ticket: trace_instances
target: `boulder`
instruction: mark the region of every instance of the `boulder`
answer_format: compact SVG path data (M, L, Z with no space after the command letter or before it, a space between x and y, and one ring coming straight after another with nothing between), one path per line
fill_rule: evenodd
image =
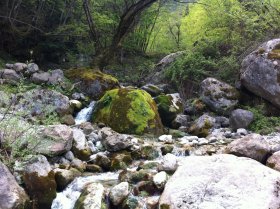
M71 149L72 148L73 136L73 132L71 128L65 125L51 125L53 126L49 126L42 128L39 132L39 138L38 143L36 147L36 151L41 154L51 157L57 156L65 153Z
M1 175L0 182L0 208L3 209L27 209L29 204L29 198L23 188L20 187L17 182L15 178L10 172L8 168L1 162L0 163L0 177Z
M251 158L260 162L265 163L267 159L270 154L271 150L269 145L266 141L261 135L257 134L251 134L236 140L230 143L226 148L225 153L234 155L239 156Z
M111 201L115 206L120 205L129 194L129 184L127 182L123 182L113 187L110 191L110 192L109 196Z
M236 130L240 128L245 128L245 129L252 123L254 118L254 114L252 112L245 110L241 109L237 109L231 112L230 119L229 118L230 127L234 130Z
M196 120L195 120L194 124L190 127L189 132L194 135L201 137L206 137L210 134L210 130L213 126L214 127L216 121L215 118L212 117L206 114L204 114Z
M178 114L174 120L172 121L170 127L171 125L171 128L177 129L183 126L184 127L188 127L188 124L190 120L190 117L188 115Z
M62 190L66 188L66 186L70 183L77 177L81 176L81 172L76 169L72 168L69 170L56 168L54 171L55 173L55 178L57 185L58 190L62 191Z
M123 169L127 169L129 164L133 163L132 162L131 154L128 152L124 152L120 153L114 153L111 157L111 163L110 170L114 171L117 170Z
M48 80L48 84L55 85L57 85L64 81L65 79L63 71L61 69L57 69L52 71L51 70L50 75Z
M114 152L126 149L132 146L132 142L131 141L134 137L129 135L121 134L118 133L114 131L110 128L105 127L100 130L99 135L101 135L102 138L101 141L106 150L110 152Z
M37 64L33 63L29 63L27 66L27 68L26 73L30 75L31 74L35 73L39 71L39 68Z
M51 167L45 156L40 155L32 157L29 161L27 161L25 166L24 167L23 176L23 180L26 187L28 193L33 200L34 201L34 205L41 209L48 209L51 207L53 199L55 199L56 195L56 186L55 175L51 168Z
M164 90L157 86L153 84L147 84L143 86L142 85L141 89L147 92L153 97L159 96L161 93L164 93Z
M103 202L104 196L104 187L99 183L90 183L85 186L85 187L82 191L82 192L79 198L75 204L74 209L97 209L106 208L106 205L104 208L104 200Z
M279 86L280 78L280 39L274 39L269 41L262 44L258 49L254 51L250 54L243 60L241 69L240 73L241 75L240 77L242 86L243 86L251 92L258 96L259 96L267 100L273 104L278 108L280 108L280 84Z
M201 100L213 111L220 114L224 114L228 115L234 108L238 103L239 96L239 92L233 87L228 84L218 80L214 78L208 78L204 80L203 80L200 86L201 87L200 92L201 96Z
M22 77L18 74L17 74L15 70L9 69L4 69L3 72L2 72L0 77L4 79L10 80L13 81L19 81L21 78Z
M216 155L212 156L191 156L183 159L179 167L173 176L169 179L161 196L159 204L159 209L175 209L179 208L184 209L192 208L201 209L247 209L251 208L258 209L278 209L280 204L279 194L280 190L279 186L280 173L268 168L253 160L246 158L240 158L230 155Z
M179 94L177 93L173 94L161 95L154 99L157 105L158 109L162 122L165 126L171 126L172 121L176 118L177 114L181 113L183 112L183 108L182 99L181 99Z
M49 81L50 75L50 73L48 72L42 72L38 73L34 73L31 78L31 80L33 83L41 85L41 84L45 84Z
M94 110L93 117L93 121L97 123L103 123L107 125L119 133L136 134L150 133L159 134L163 132L163 128L157 109L157 107L151 96L146 92L142 90L130 88L124 88L120 89L116 89L108 91L97 103Z
M72 113L72 110L69 103L69 98L66 96L58 92L52 90L44 89L34 89L32 90L24 93L20 98L16 106L17 111L22 111L26 113L28 113L33 116L48 116L54 112L54 111L60 116L66 115Z
M110 75L102 73L103 72L92 70L94 69L71 69L65 73L65 76L77 83L76 87L83 93L84 93L88 96L93 100L97 100L101 98L105 93L106 91L117 88L119 87L119 83L117 79Z
M27 65L24 63L14 63L16 64L11 64L13 65L9 67L12 67L8 69L12 69L16 71L17 72L22 72L26 70L27 69Z
M268 158L266 164L269 167L275 170L280 171L280 151L273 153L273 155Z
M75 156L80 159L83 160L88 160L92 153L87 141L85 135L81 129L74 128L73 131L73 145L72 150Z

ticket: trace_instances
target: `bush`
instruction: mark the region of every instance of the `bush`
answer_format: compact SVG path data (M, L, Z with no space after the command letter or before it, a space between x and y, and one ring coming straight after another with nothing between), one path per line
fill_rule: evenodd
M257 133L264 134L268 134L276 131L276 128L280 126L280 118L278 117L268 117L264 115L264 106L260 105L261 106L251 107L246 107L244 108L254 113L254 119L252 123L249 127L249 129Z

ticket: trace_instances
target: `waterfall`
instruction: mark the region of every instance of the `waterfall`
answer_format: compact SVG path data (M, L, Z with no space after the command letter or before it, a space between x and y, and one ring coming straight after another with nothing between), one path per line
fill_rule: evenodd
M90 121L91 116L95 106L96 102L97 101L92 101L89 105L88 107L82 109L77 115L75 119L75 123L78 124L80 124L84 122Z

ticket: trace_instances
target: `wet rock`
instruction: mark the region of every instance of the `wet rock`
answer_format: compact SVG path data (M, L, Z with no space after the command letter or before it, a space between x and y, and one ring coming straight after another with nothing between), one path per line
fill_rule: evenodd
M110 170L114 170L125 169L129 166L128 165L132 163L132 161L131 154L128 152L124 152L120 153L116 153L112 155L111 159L111 163Z
M158 110L159 113L163 124L166 126L171 126L172 121L175 119L176 119L177 114L178 114L184 111L183 110L182 99L181 99L179 94L177 93L175 94L173 94L161 95L155 98L154 99L157 104Z
M100 166L93 164L87 164L86 167L86 171L95 173L96 172L100 173L101 171L102 173L102 168Z
M158 189L161 190L163 189L168 179L168 176L166 172L162 171L158 173L153 177L153 182Z
M104 154L103 153L100 153L96 154L96 155L94 160L95 164L99 165L101 167L106 170L109 170L111 166L111 162L109 158Z
M57 185L58 190L62 191L63 190L65 189L68 184L72 182L75 178L81 176L81 172L76 169L72 168L70 170L55 168L57 169L54 169L55 174L55 178Z
M92 70L94 69L72 69L70 70L65 72L65 76L77 83L76 87L83 93L90 97L91 99L96 100L100 99L105 93L107 91L112 89L119 88L119 83L117 79L110 75L102 73L103 72Z
M28 193L33 200L35 205L39 208L42 209L49 209L51 206L53 200L56 196L56 186L55 175L51 168L51 167L45 156L39 155L31 158L26 164L24 168L23 175L24 184L25 184Z
M215 122L215 118L212 117L206 114L204 114L196 120L192 126L190 127L189 132L194 135L201 137L207 137L210 133L210 129L214 126Z
M123 170L119 175L119 180L122 182L127 182L135 184L141 181L148 181L152 180L152 173L151 175L150 171L146 170L135 171Z
M215 155L213 156L191 156L183 160L181 165L167 183L164 191L160 199L159 208L163 209L168 208L168 209L187 208L195 208L199 209L212 208L227 208L235 208L246 209L250 208L259 209L279 209L280 199L278 198L280 173L268 168L253 160L246 158L241 158L230 155Z
M139 209L141 208L139 203L138 198L131 195L129 196L127 196L129 197L125 199L123 203L121 208L124 209Z
M147 170L151 169L156 170L159 164L160 163L156 161L152 162L154 161L143 161L145 162L141 162L138 167L137 170L138 171L142 169Z
M89 158L91 155L92 154L85 136L82 130L75 128L73 130L73 145L72 150L75 156L80 159L83 160L89 160Z
M71 167L72 167L80 171L80 172L84 172L86 169L86 163L79 159L75 158L76 159L73 159L71 163Z
M127 149L128 148L132 146L132 142L130 141L135 137L123 134L120 134L114 131L110 128L105 127L100 130L99 135L101 135L102 138L101 141L103 145L107 151L114 152Z
M146 92L142 90L130 88L122 88L108 91L97 103L95 107L93 115L93 119L95 123L103 123L109 126L115 131L120 133L131 134L135 134L140 135L146 133L152 133L158 135L163 133L163 128L157 109L156 105L154 101L150 95Z
M24 189L19 186L15 178L10 172L8 168L1 162L0 163L0 177L1 175L0 182L0 208L3 209L27 209L29 204L29 198L25 192Z
M71 107L75 110L77 111L82 109L82 103L80 101L76 100L70 100L69 102Z
M158 170L161 171L166 171L167 173L171 173L175 172L178 166L177 161L177 157L175 155L171 154L166 154L163 158L163 160L161 164L159 165Z
M254 94L263 98L267 100L273 104L280 109L280 99L279 72L280 66L278 62L280 55L279 51L280 47L280 39L273 39L263 44L245 58L242 63L242 67L240 71L241 77L241 84L247 89Z
M174 148L174 146L172 145L165 145L162 147L161 148L162 155L165 155L172 152Z
M116 206L121 204L129 194L129 184L127 182L123 182L115 186L110 190L110 195L109 193L110 200L113 204L114 205Z
M51 125L53 126L48 126L42 129L39 134L39 139L38 143L36 147L36 151L41 154L51 157L57 156L62 154L65 153L71 149L73 140L73 134L72 129L65 125Z
M268 158L266 164L269 167L275 170L280 171L280 151L273 153L273 155Z
M230 127L234 130L236 130L240 128L245 128L245 129L252 123L254 118L254 114L250 111L245 110L241 109L237 109L233 111L232 112L229 119Z
M104 200L103 202L104 196L104 188L102 184L98 183L91 183L87 185L86 185L81 194L74 207L74 209L99 209L104 208Z
M201 82L201 98L204 103L213 111L220 114L229 114L234 108L237 104L238 103L239 95L238 91L233 87L226 83L220 81L214 78L208 78Z
M270 147L269 145L261 135L257 134L251 134L236 140L230 143L226 148L225 153L229 154L233 154L233 155L246 157L251 158L258 161L262 163L265 163L271 151Z
M141 148L141 158L143 159L152 160L157 158L158 156L159 158L159 152L155 146L150 145L146 144L148 145L143 145Z

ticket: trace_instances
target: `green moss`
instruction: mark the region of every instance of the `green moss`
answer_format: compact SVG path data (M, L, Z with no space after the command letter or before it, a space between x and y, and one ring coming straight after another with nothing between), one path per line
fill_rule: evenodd
M142 90L129 88L125 88L121 89L115 89L107 92L97 103L93 116L93 122L100 122L104 123L112 128L116 131L122 133L142 134L146 132L162 133L162 125L158 114L156 105L150 95L146 92Z
M268 53L268 58L271 59L279 59L280 61L280 49L276 49L272 50L272 51Z

